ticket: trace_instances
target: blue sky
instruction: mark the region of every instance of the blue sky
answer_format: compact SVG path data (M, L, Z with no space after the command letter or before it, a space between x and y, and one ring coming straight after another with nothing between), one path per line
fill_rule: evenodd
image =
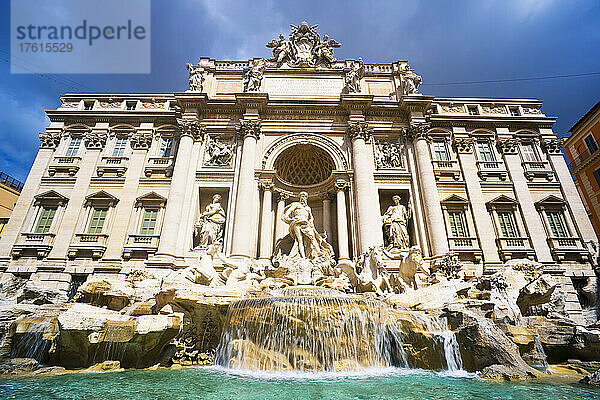
M186 90L187 81L186 62L196 62L201 55L219 59L245 59L271 55L265 44L280 33L289 34L289 24L298 24L303 20L319 25L321 31L343 44L336 52L337 59L362 57L366 62L389 62L406 59L423 78L422 92L427 95L463 97L534 98L543 100L545 114L558 117L555 132L561 137L591 107L600 99L600 75L574 78L500 83L445 85L449 83L600 72L600 0L519 0L451 1L447 0L407 1L248 1L152 0L151 39L151 74L127 75L86 74L46 76L11 74L8 62L10 18L9 1L0 3L3 23L0 28L0 170L22 180L26 178L38 148L37 134L49 124L43 110L59 107L59 94L67 92L166 93ZM63 83L67 79L75 82L72 87Z

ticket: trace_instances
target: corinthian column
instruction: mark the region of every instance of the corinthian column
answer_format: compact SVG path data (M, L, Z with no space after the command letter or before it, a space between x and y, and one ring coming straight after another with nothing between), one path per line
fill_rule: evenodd
M273 233L272 208L272 192L273 186L272 182L261 182L261 186L263 189L263 193L262 212L260 232L260 260L269 260L272 252Z
M283 212L285 208L286 204L286 200L288 199L288 195L280 192L277 204L276 214L275 229L275 240L279 240L288 234L288 225L282 221Z
M408 132L414 137L414 145L420 188L420 195L422 196L425 219L432 255L433 256L442 255L448 252L448 244L443 215L433 169L426 132L425 131L427 127L425 124L412 125Z
M256 145L261 132L260 121L243 119L238 128L238 135L243 138L242 154L239 171L238 183L235 204L233 223L233 232L231 248L231 255L236 256L253 257L253 251L252 238L254 238L252 230L256 228L252 226L254 208L254 177Z
M354 174L356 189L357 208L359 240L359 248L361 253L368 250L369 247L376 245L383 245L383 236L381 226L381 219L379 205L379 198L373 175L373 166L372 151L367 142L370 138L371 134L371 130L364 121L348 122L348 133L352 140L352 147Z
M193 119L183 119L178 121L181 131L181 135L172 176L170 189L164 217L164 222L159 243L157 254L159 256L175 256L178 237L180 230L185 228L182 225L182 211L184 208L184 202L186 190L186 177L190 172L189 170L194 139L199 139L203 134L204 130L197 120Z
M322 221L323 231L327 234L328 238L332 238L331 225L331 200L329 196L329 193L325 193L322 197L322 204L323 208L322 217Z
M348 234L347 225L346 198L345 191L348 186L348 182L341 180L337 181L335 186L337 203L337 221L338 243L338 252L339 262L345 261L349 261Z

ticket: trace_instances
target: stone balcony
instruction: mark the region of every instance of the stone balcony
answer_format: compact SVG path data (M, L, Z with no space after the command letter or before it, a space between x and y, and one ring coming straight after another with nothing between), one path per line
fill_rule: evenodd
M147 162L144 171L146 177L150 177L154 175L162 175L165 177L171 177L174 165L174 157L150 157Z
M473 237L448 237L449 247L451 251L458 253L461 260L471 260L476 262L480 262L482 258L482 251L479 247L478 243L477 238Z
M106 250L106 243L108 236L107 234L97 234L77 233L68 250L68 256L72 258L81 257L101 258Z
M498 249L502 260L505 261L516 258L526 258L533 259L535 255L535 251L533 250L528 237L501 237L496 239Z
M104 156L101 160L97 167L97 176L101 177L106 174L115 175L118 177L122 177L127 169L126 163L130 159L127 157L108 157Z
M48 175L52 177L58 173L62 173L67 174L70 176L74 176L80 168L81 157L75 156L71 157L63 156L55 156L48 168Z
M508 173L506 169L503 161L477 161L478 175L483 180L487 180L491 177L496 177L503 181L507 179Z
M457 160L432 160L432 163L436 180L439 180L441 177L448 176L455 180L459 180L461 176L460 168Z
M586 248L581 239L576 237L559 238L555 237L551 237L547 239L552 255L559 261L568 260L574 260L585 261L589 260L589 253Z
M12 256L16 258L24 256L35 256L40 258L47 257L53 245L55 234L53 233L21 233L20 239L13 247L12 252Z
M128 259L135 257L147 258L147 256L155 253L158 248L160 235L148 235L130 234L124 247L123 254L123 258Z
M554 173L552 169L547 161L524 161L522 164L524 171L525 177L530 181L537 177L543 178L551 182L554 178Z

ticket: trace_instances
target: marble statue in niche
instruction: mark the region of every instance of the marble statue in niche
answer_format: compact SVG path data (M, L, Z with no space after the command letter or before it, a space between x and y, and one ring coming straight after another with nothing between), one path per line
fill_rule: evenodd
M282 220L289 225L290 234L294 238L295 242L290 254L291 258L298 254L303 259L307 258L312 259L321 256L326 247L330 247L317 231L314 225L314 220L311 209L307 202L309 195L305 192L301 192L299 201L292 203L285 208L282 216Z
M221 204L222 197L218 194L215 194L210 204L206 206L205 210L201 214L198 221L195 226L195 232L199 240L197 248L206 248L211 245L221 247L223 240L223 233L226 217L225 212Z
M401 202L401 197L395 194L392 198L395 205L389 206L382 218L385 233L387 250L402 249L408 249L410 246L410 239L408 231L408 224L411 217L411 213L408 202L406 207Z

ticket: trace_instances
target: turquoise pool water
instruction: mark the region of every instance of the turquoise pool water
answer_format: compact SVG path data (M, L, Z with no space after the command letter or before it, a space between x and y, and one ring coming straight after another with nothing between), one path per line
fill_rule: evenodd
M217 368L197 368L174 371L169 370L74 374L69 375L27 378L0 378L0 399L97 399L101 400L124 399L163 399L167 400L190 399L281 399L285 400L316 399L355 400L386 399L529 399L540 400L563 399L600 399L600 390L576 384L553 385L538 383L490 383L472 376L449 376L442 373L396 369L377 370L370 373L358 375L318 375L252 374L234 373Z

